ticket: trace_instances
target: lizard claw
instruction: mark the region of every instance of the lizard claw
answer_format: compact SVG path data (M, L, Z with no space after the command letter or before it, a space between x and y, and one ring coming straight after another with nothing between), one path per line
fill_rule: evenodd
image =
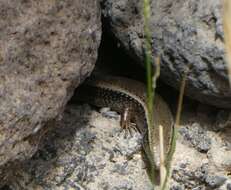
M133 129L136 133L138 131L135 123L132 123L131 120L129 108L126 108L121 116L120 127L121 125L122 131L125 131L125 139L129 133L132 137L132 131Z

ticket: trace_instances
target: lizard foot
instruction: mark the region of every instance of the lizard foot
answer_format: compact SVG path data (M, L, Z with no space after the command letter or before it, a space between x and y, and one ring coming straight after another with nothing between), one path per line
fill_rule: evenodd
M135 123L131 122L131 118L129 108L126 108L121 116L120 124L122 131L125 131L125 139L128 135L129 133L132 137L132 131L134 130L136 132L138 131Z

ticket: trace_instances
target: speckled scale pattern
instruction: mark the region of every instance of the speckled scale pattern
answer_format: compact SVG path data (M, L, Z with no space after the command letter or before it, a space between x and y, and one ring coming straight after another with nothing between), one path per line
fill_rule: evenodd
M144 135L148 129L147 118L146 93L146 89L144 84L138 81L122 77L112 76L91 76L84 85L77 89L76 99L87 102L98 107L109 107L115 111L123 113L126 108L129 108L130 113L132 121L134 120L139 131ZM173 118L170 110L168 106L160 96L156 94L155 96L154 113L154 127L159 128L156 127L161 124L164 128L164 145L167 153L169 149L169 145L171 141L172 134ZM153 143L158 152L159 146L159 131L154 129L155 142Z
M77 95L78 100L82 100L99 107L109 107L118 112L122 114L125 109L129 107L129 113L132 117L131 116L132 121L136 122L139 130L142 134L145 130L146 131L144 127L141 127L146 123L147 123L144 111L144 110L141 104L131 97L121 92L97 87L91 86L87 84L79 88ZM139 117L139 119L144 118L141 122L143 123L140 127L138 119Z

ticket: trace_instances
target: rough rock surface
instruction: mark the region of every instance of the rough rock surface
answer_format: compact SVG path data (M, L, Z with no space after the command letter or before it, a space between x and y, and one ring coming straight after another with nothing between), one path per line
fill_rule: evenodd
M132 136L121 131L119 124L119 119L107 118L103 117L104 113L101 114L92 110L86 105L81 106L69 105L63 116L63 120L58 123L55 131L51 132L46 138L45 143L31 160L25 164L24 168L16 172L11 184L9 186L15 190L46 189L59 190L64 189L99 190L108 189L112 190L127 189L140 189L149 190L151 186L144 168L140 153L141 143L141 135L134 131Z
M30 0L19 0L15 1L1 0L0 3L0 103L0 171L1 185L6 177L2 166L12 162L24 160L32 155L36 150L40 139L46 131L44 124L53 120L56 116L62 112L66 103L72 95L74 89L92 70L97 57L97 50L99 45L101 33L100 10L98 0L80 0L52 1L42 0L38 1ZM6 174L10 174L9 169Z
M221 13L222 9L221 1L213 0L201 0L197 1L191 0L181 0L177 1L171 0L156 0L151 2L151 13L150 26L152 34L152 40L153 54L156 55L160 54L162 59L161 68L161 78L170 85L178 89L180 81L182 80L182 74L191 67L188 79L186 93L191 97L205 103L225 108L231 108L231 91L229 87L225 68L224 55L223 34ZM142 17L143 9L143 5L141 0L104 0L103 5L104 13L109 29L133 58L143 65L144 59L144 44L143 21Z
M127 190L150 189L150 185L140 153L141 144L141 137L135 131L130 135L125 136L125 132L121 132L119 125L119 117L113 116L113 114L106 114L104 110L101 114L91 109L86 105L79 106L73 105L69 105L66 110L62 120L58 122L55 131L51 131L47 137L44 145L32 159L23 166L20 170L16 171L9 186L11 190L23 189L27 190L34 189L84 189L89 190L108 189L113 190L122 189ZM231 179L230 175L231 167L231 128L225 128L218 132L212 130L214 124L210 114L199 111L189 104L185 106L183 115L174 158L171 185L171 190L190 190L194 189L207 190L217 189L222 190L230 189ZM200 149L197 142L209 142L205 152ZM107 118L103 115L109 115L114 118ZM190 138L186 138L186 134L190 134Z

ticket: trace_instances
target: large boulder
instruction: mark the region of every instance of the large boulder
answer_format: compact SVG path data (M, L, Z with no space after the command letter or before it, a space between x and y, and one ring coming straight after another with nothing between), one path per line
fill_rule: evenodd
M161 79L178 89L184 72L190 67L191 69L188 78L186 93L189 96L202 102L224 108L231 108L231 91L228 83L227 74L224 58L223 29L222 26L222 1L212 0L201 0L197 1L191 0L181 0L177 1L171 0L153 0L151 3L151 12L150 27L152 34L152 46L154 55L161 54ZM144 66L144 34L143 29L144 25L143 18L143 0L105 0L103 5L105 20L113 34L132 57Z
M5 168L13 167L19 161L24 160L32 156L37 149L39 141L46 131L46 124L50 122L63 111L65 105L73 93L74 89L89 75L93 68L97 57L97 50L99 46L101 35L100 8L98 0L80 0L52 1L42 0L38 1L30 0L0 0L0 107L0 171L1 183L2 185L7 177L4 172Z

